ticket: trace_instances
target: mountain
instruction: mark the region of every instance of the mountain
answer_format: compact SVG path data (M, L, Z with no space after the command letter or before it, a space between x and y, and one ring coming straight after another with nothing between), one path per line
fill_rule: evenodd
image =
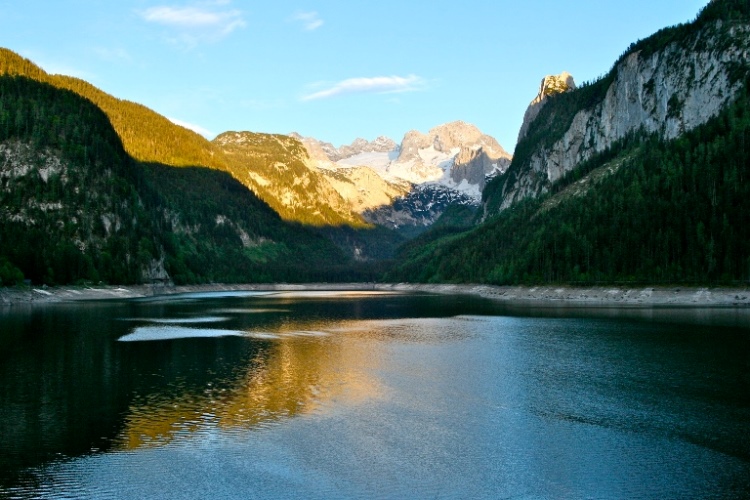
M242 132L226 132L213 139L213 144L225 157L228 171L266 202L284 219L315 226L330 225L342 225L365 226L364 222L323 175L310 163L307 151L300 141L290 136Z
M563 72L558 75L548 75L543 78L541 82L538 94L531 102L525 113L517 142L519 142L525 138L531 124L539 114L544 105L548 102L549 97L557 94L574 90L576 87L573 76L567 72Z
M370 223L398 230L404 234L411 235L424 231L440 217L447 207L454 205L477 206L487 179L504 172L510 162L510 155L490 136L483 134L476 126L459 121L434 127L426 134L416 131L407 132L399 146L384 135L370 142L358 138L350 145L335 148L332 144L291 133L304 144L311 159L354 210Z
M460 121L436 126L426 134L413 130L407 132L398 146L391 139L381 136L371 142L359 138L351 144L337 149L330 144L311 138L301 138L313 158L325 164L329 169L335 168L341 171L346 168L366 166L372 168L384 179L391 182L406 182L416 185L429 183L439 185L462 192L479 200L487 177L504 172L510 162L511 157L493 137L483 134L476 126Z
M306 151L294 139L276 135L230 132L222 134L213 141L209 141L196 133L173 123L166 118L139 104L116 98L79 79L58 75L49 75L30 61L6 49L0 48L0 74L27 76L37 81L48 83L58 88L70 90L93 102L105 112L122 142L127 153L137 161L157 163L172 166L200 166L228 172L272 207L286 220L318 226L348 224L358 228L367 224L336 192L310 162ZM247 140L241 143L232 143L231 138L244 134Z
M746 220L750 205L750 29L750 4L745 0L714 0L690 23L665 29L631 46L602 79L574 90L549 93L517 146L509 171L488 183L484 193L484 222L471 230L431 231L404 246L388 279L398 281L516 283L723 283L750 278L750 226Z
M220 169L226 167L223 158L206 139L194 132L173 123L163 116L139 104L125 100L118 99L77 78L60 75L50 75L30 61L7 49L0 48L0 74L25 76L34 80L50 84L58 88L70 90L93 102L105 112L122 142L125 150L130 156L139 161L159 163L174 166L202 166Z
M329 239L309 229L282 221L275 212L226 172L206 168L190 167L177 168L161 164L138 162L127 153L108 116L92 102L70 91L23 76L0 75L0 283L14 283L25 277L36 283L61 284L82 282L135 283L156 280L183 283L214 281L228 282L287 281L356 279L351 262Z
M693 23L663 30L646 40L634 44L619 59L605 77L574 92L553 93L540 102L532 103L526 116L531 118L521 131L513 163L505 176L497 179L484 198L487 216L508 207L520 200L548 192L553 184L584 162L604 152L633 134L654 134L665 140L673 139L708 121L734 100L742 86L741 76L748 63L748 34L744 22L739 20L745 5L737 0L724 1L718 0L706 6L705 13ZM713 12L729 9L724 17ZM740 17L732 18L735 8Z

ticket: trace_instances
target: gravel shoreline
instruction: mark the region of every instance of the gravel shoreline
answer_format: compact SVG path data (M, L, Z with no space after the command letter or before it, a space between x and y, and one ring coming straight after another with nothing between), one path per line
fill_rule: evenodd
M511 304L540 306L549 305L636 307L670 306L681 307L750 307L750 288L697 287L625 287L609 286L581 287L559 286L513 286L398 284L354 283L346 284L321 284L249 284L244 285L220 284L181 286L162 286L142 285L130 286L54 287L24 287L0 288L0 308L9 308L15 305L30 304L45 304L97 300L128 299L196 292L251 291L343 291L422 292L444 294L470 294Z

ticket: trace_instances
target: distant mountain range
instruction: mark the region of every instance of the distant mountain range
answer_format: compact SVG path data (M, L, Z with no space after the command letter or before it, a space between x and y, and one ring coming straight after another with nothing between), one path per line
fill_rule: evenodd
M363 228L376 223L392 228L407 228L407 232L424 230L441 215L445 207L453 203L478 204L486 178L503 171L509 163L509 156L492 138L483 135L473 126L458 122L433 129L428 136L410 131L399 148L392 140L382 137L370 142L360 139L338 149L330 144L292 134L288 136L247 132L226 132L210 141L139 104L118 99L77 78L48 74L31 62L6 49L0 49L0 74L22 75L61 88L71 90L92 101L106 113L123 143L125 149L135 160L173 166L202 166L228 172L267 203L285 220L316 226L345 226ZM410 159L399 151L417 151L419 156ZM440 203L429 202L436 197L442 199Z
M690 23L668 28L630 46L602 79L578 87L569 73L544 78L524 117L513 157L475 126L460 121L437 126L426 133L410 130L398 144L385 136L340 147L312 138L239 131L226 132L209 141L139 104L114 98L80 79L50 74L7 49L0 49L0 283L16 282L20 276L47 282L229 281L382 279L422 281L468 281L493 283L618 281L707 282L750 279L750 226L747 222L750 170L750 7L746 0L714 0Z
M750 29L750 4L745 0L714 0L707 5L693 22L664 29L650 37L632 44L605 76L577 89L570 74L546 77L526 114L512 162L507 171L488 182L483 193L481 224L467 231L434 231L406 244L389 279L403 281L515 283L590 282L703 283L750 280L750 227L746 215L750 209Z

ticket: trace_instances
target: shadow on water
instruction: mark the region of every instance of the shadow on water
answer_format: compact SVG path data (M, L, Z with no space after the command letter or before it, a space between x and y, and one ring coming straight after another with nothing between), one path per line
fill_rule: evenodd
M335 301L325 295L294 292L260 296L178 297L174 300L161 300L54 305L2 312L0 342L0 484L14 484L25 469L71 457L169 442L177 435L209 427L252 427L291 417L314 408L317 402L333 395L344 374L335 372L342 363L336 361L337 345L333 339L322 339L321 324L347 319L381 319L408 316L447 316L466 310L466 299L415 296L404 302L401 297L379 294L338 294ZM175 337L151 341L117 342L137 332L161 327L177 333ZM220 338L195 338L195 333L208 329L231 332ZM361 379L354 384L363 392L377 391ZM237 331L244 336L230 336Z
M414 366L427 362L408 357L452 350L454 345L474 345L478 331L484 336L476 351L455 349L456 359L438 358L440 362L455 363L445 369L470 371L473 362L494 375L488 380L465 380L466 386L488 384L480 395L518 396L529 413L541 419L633 433L646 429L655 436L686 441L750 462L750 443L737 426L750 411L750 395L737 392L750 387L750 309L531 307L504 304L469 296L287 292L281 293L225 296L207 294L141 301L61 305L0 312L0 491L20 485L32 492L45 466L109 452L125 452L165 446L190 436L226 435L270 428L295 417L317 414L359 402L383 401ZM464 393L460 377L437 373L442 366L422 366L458 398ZM706 414L728 414L727 426L716 428ZM389 359L401 360L410 370L396 372ZM397 374L389 387L380 376L390 370ZM481 325L463 328L476 319Z

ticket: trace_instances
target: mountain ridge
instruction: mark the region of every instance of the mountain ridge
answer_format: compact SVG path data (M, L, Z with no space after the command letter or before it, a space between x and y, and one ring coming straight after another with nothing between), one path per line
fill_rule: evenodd
M507 175L499 178L486 194L485 217L507 208L523 198L537 196L549 190L550 186L581 163L604 151L631 133L656 133L666 139L671 139L704 123L727 104L742 86L735 72L744 72L750 63L750 25L740 17L731 22L720 19L711 22L713 10L731 9L736 0L710 3L692 23L662 30L645 41L632 44L628 51L620 57L606 76L595 82L573 91L549 96L517 146L515 156Z
M670 284L746 282L750 273L750 227L745 220L750 205L750 149L746 146L750 133L750 4L742 0L714 0L690 23L660 30L650 37L632 44L600 81L549 96L516 149L509 171L488 183L483 198L483 222L468 230L454 229L422 235L418 245L406 244L387 280L437 283L478 282L495 284L590 283Z

